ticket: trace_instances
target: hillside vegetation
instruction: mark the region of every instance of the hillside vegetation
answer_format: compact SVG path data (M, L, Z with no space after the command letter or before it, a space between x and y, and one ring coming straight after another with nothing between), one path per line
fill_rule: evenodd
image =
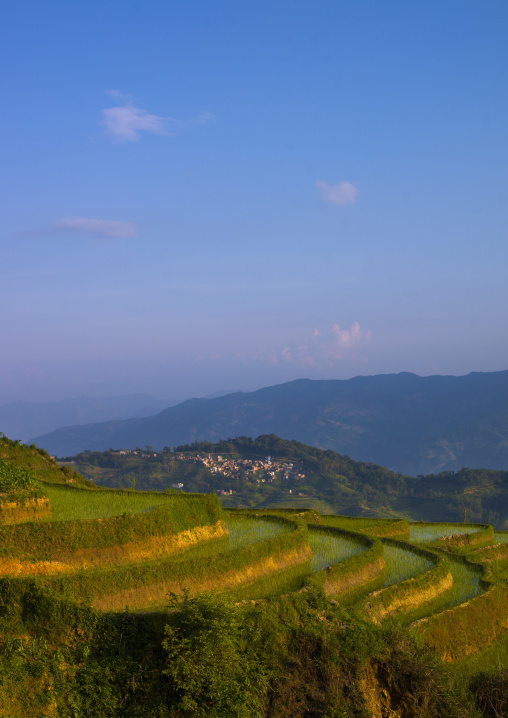
M501 471L464 469L416 478L402 475L368 462L358 462L330 450L325 451L294 441L283 440L273 434L252 439L243 437L215 442L196 442L178 447L173 451L166 447L162 452L140 449L137 453L101 452L87 452L68 458L80 473L98 484L118 488L136 487L145 490L168 490L173 483L182 483L185 491L218 492L225 507L253 507L300 506L314 508L320 512L356 515L399 516L417 520L459 521L463 519L465 510L468 521L489 523L499 528L504 528L508 511L508 472ZM241 464L245 460L261 460L268 456L272 457L271 465L263 468ZM291 469L282 468L289 463L293 464Z
M44 449L38 448L34 443L28 446L17 440L10 439L0 432L0 461L9 463L24 471L29 471L27 480L31 483L35 481L46 481L51 483L66 484L82 487L97 488L92 482L85 479L70 467L60 467L49 455Z
M75 454L87 449L95 451L151 445L158 451L164 447L204 440L214 441L233 435L255 436L272 433L324 449L330 449L353 458L386 466L395 471L414 476L448 470L456 471L464 467L508 470L508 371L488 373L472 373L466 376L442 376L420 377L409 373L361 377L345 380L299 380L246 393L241 392L212 399L194 399L169 408L153 417L63 428L36 438L35 442L58 456Z

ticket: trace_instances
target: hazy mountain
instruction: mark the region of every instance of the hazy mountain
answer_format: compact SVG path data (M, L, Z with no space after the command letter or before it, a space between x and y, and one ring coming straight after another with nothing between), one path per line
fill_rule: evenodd
M152 396L144 394L132 394L132 395L97 398L83 397L53 402L31 402L19 401L0 406L0 431L10 438L19 439L26 442L36 436L64 426L86 424L111 420L150 416L170 406L172 402L160 400Z
M240 390L236 389L237 390L222 390L216 391L210 394L206 395L205 399L212 399L217 398L228 395L234 393L239 393Z
M271 433L324 449L331 449L359 460L373 462L407 474L420 474L463 467L508 469L508 371L490 373L473 373L462 377L446 376L421 377L407 373L354 378L349 380L299 380L247 393L240 392L212 399L194 399L166 409L154 417L69 427L35 438L35 443L60 456L75 454L85 449L132 448L148 444L160 448L206 439L211 440L244 435L252 437Z

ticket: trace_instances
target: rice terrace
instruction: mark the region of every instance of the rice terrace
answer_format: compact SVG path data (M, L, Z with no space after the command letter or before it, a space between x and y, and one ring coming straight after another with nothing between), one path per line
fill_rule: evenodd
M485 524L415 522L407 519L323 514L310 507L223 508L216 494L100 488L67 466L59 467L44 451L2 437L0 443L0 593L1 651L0 716L375 716L497 716L507 710L500 676L495 673L508 655L508 534Z

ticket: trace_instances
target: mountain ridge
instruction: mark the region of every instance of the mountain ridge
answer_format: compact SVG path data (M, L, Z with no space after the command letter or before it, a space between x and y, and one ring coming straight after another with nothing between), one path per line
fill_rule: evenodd
M24 441L30 441L33 437L70 425L83 425L111 420L135 417L146 417L158 412L162 409L177 402L164 401L148 394L139 393L133 394L98 397L80 396L70 399L48 402L16 401L0 405L0 426L5 434Z
M101 450L151 445L156 449L199 440L215 440L241 435L253 437L271 433L324 449L331 449L359 460L377 463L403 473L413 475L445 470L456 470L463 467L508 469L508 371L495 372L477 372L458 377L437 375L424 377L409 373L354 377L347 380L322 380L300 379L250 392L237 392L213 399L191 399L166 409L151 417L68 427L34 438L35 443L60 456L75 454L86 449Z

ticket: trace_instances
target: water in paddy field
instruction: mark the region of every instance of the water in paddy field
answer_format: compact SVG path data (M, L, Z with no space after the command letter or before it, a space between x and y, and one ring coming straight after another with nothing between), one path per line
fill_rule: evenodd
M483 593L484 589L480 584L482 574L481 570L477 569L450 555L450 571L453 577L453 584L452 593L448 607L452 607L469 600Z
M494 543L508 543L508 531L506 532L495 532L494 535Z
M309 529L309 543L314 553L311 563L311 573L320 570L359 553L363 551L367 548L364 544L353 539L336 533L322 531L314 529Z
M386 569L384 586L386 587L422 573L433 567L435 563L429 559L418 554L410 550L401 547L384 544L383 549L383 553L386 564Z
M311 572L319 570L362 552L367 548L363 543L337 533L323 531L318 529L309 529L309 543L314 553L311 565ZM225 521L230 534L227 549L230 550L284 534L295 529L288 525L267 519L256 519L230 516Z
M422 543L431 542L446 536L462 534L475 533L484 530L480 527L474 527L458 524L443 524L436 525L416 524L410 524L410 542L417 543Z
M293 530L292 526L287 526L276 521L257 519L251 519L243 517L233 517L227 516L224 523L229 532L229 536L209 541L205 541L192 545L180 552L168 556L165 560L177 563L195 559L211 558L223 553L289 532Z

